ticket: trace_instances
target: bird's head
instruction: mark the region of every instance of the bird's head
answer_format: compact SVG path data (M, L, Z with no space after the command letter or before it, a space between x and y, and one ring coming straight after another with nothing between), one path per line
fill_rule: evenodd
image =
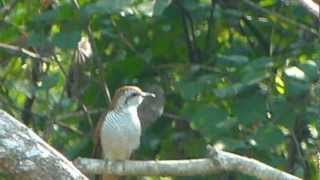
M147 92L143 92L139 87L133 86L123 86L116 90L116 91L111 103L110 110L116 109L119 108L126 108L124 109L131 108L137 108L142 102L144 98L144 97L148 96L155 97L155 94Z

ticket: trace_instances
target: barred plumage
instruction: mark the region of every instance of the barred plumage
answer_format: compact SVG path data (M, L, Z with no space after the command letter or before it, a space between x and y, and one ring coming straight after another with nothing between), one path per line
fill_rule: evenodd
M102 148L103 155L105 159L114 160L124 160L129 159L133 151L138 148L140 143L141 129L140 121L138 115L138 106L142 103L144 96L155 96L154 94L141 91L141 89L137 87L133 86L125 86L118 89L113 97L109 112L105 116L102 125L100 133L100 140ZM118 179L114 176L104 176L103 179L106 180L111 180Z
M105 158L115 160L124 160L129 158L131 154L140 144L141 128L140 122L137 114L137 110L131 109L132 110L125 109L121 111L110 111L106 116L101 131L101 142L104 155Z

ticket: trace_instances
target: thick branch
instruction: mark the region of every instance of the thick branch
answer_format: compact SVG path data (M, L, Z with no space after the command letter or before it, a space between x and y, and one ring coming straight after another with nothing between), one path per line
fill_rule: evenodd
M44 179L48 180L63 179L86 180L87 178L69 161L60 153L51 147L32 131L24 125L5 112L1 110L0 111L0 172L7 174L8 176L12 176L12 179L26 179L39 180Z
M184 160L174 160L152 161L106 161L94 159L82 158L78 158L74 163L83 173L100 174L129 175L158 176L189 176L210 174L212 173L224 171L236 171L262 179L270 179L293 180L297 180L301 179L282 171L276 169L260 162L256 160L219 150L215 150L211 158Z

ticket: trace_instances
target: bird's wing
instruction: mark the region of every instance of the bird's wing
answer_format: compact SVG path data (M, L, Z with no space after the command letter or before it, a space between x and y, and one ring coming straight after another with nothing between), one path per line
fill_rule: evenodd
M98 122L94 132L93 133L93 139L94 145L91 156L94 158L101 158L102 156L102 149L100 139L100 133L102 125L107 114L107 112L106 112L104 113L103 113Z

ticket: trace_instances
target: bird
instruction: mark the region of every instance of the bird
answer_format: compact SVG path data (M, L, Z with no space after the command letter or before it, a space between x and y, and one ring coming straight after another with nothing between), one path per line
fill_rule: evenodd
M116 90L115 94L112 99L107 112L102 117L98 125L96 132L96 136L99 136L100 142L96 143L101 145L103 158L109 160L125 160L130 159L131 154L139 147L140 143L141 131L142 133L140 120L138 114L138 106L142 103L144 98L148 96L155 97L155 94L147 92L142 91L139 87L135 86L125 85ZM103 180L116 180L120 177L109 175L103 175Z

